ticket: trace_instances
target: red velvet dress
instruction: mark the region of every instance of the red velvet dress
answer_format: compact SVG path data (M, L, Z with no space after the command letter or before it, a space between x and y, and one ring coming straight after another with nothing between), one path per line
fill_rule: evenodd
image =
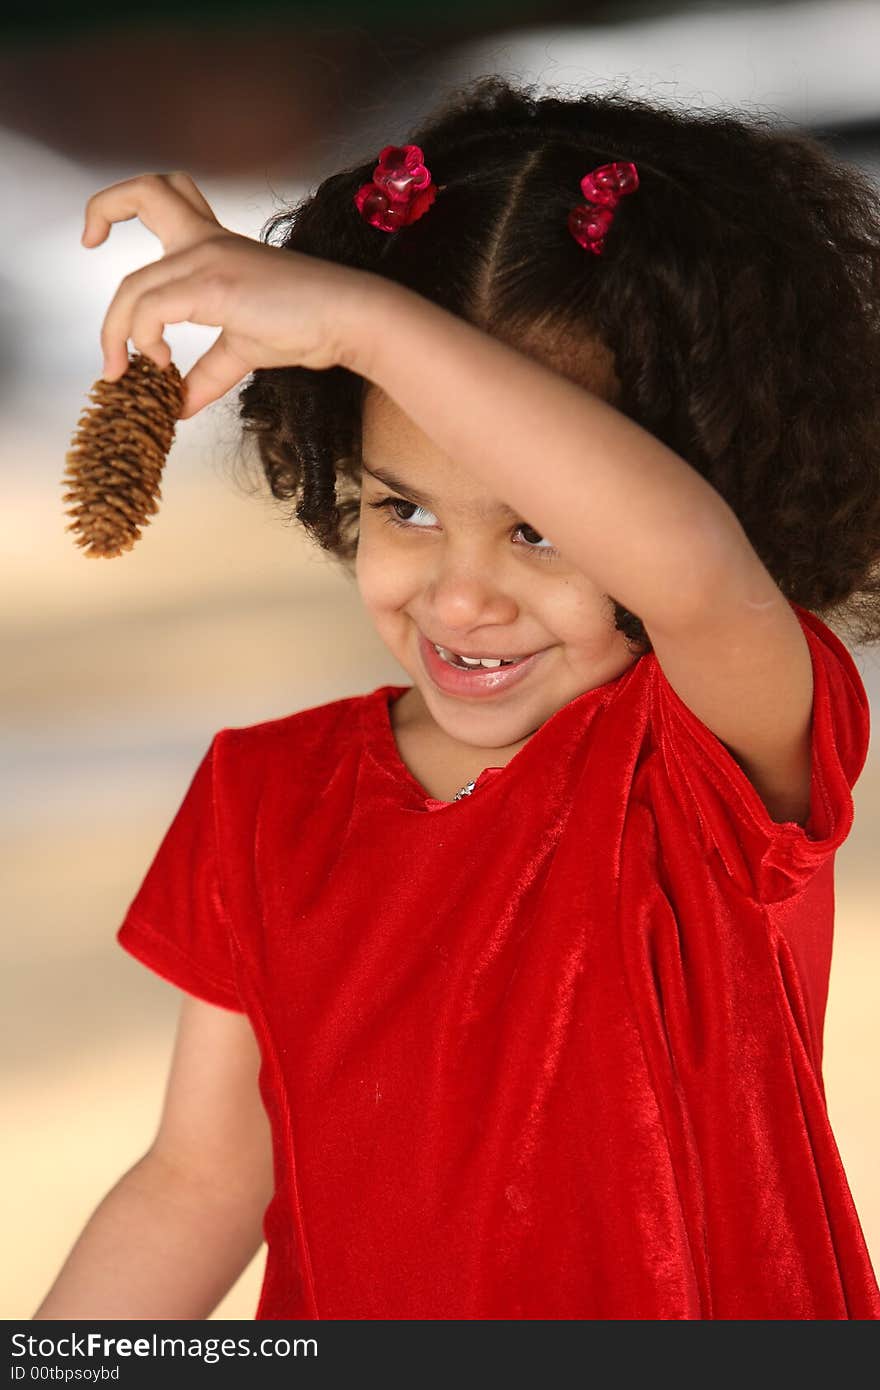
M833 855L852 827L852 789L867 755L870 707L849 651L817 617L796 607L814 662L812 810L807 827L773 822L733 757L673 692L653 654L557 710L503 768L486 768L472 794L452 803L429 798L398 756L388 706L409 687L393 685L215 736L117 934L126 949L184 991L250 1016L263 1057L259 1084L274 1136L276 1190L263 1219L269 1254L256 1319L880 1319L880 1294L827 1114L820 1063L834 914Z

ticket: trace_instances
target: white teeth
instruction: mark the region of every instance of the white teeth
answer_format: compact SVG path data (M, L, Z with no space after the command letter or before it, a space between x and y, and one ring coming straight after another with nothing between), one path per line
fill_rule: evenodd
M482 666L489 669L495 669L504 664L514 664L516 659L487 658L472 658L459 655L437 644L432 644L440 656L449 663L455 665L462 664L467 667L472 667Z

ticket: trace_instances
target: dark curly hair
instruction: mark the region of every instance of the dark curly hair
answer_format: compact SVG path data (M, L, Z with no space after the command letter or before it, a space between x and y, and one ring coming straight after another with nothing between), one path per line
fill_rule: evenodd
M781 129L765 116L674 111L618 91L563 99L490 75L459 89L398 143L418 144L441 192L427 214L398 233L386 233L363 222L352 202L357 187L370 180L377 156L324 179L314 194L265 223L261 240L388 277L524 351L538 351L575 379L601 349L613 355L617 407L674 450L711 483L733 509L756 552L788 599L840 625L853 644L880 642L880 201L869 178L802 132ZM239 391L240 447L252 435L273 497L296 502L291 515L351 572L358 534L363 398L371 383L340 366L320 371L294 366L256 370ZM640 191L619 207L601 258L588 254L567 231L567 211L581 199L579 181L588 169L610 160L633 160L639 169ZM631 650L652 651L642 620L607 595Z

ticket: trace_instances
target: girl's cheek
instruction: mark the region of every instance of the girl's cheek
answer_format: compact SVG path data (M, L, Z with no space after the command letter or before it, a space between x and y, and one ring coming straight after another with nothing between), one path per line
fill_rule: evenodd
M371 537L362 533L356 556L355 573L361 595L365 603L374 608L385 608L394 607L406 601L412 591L415 580L413 569L393 548L374 543Z

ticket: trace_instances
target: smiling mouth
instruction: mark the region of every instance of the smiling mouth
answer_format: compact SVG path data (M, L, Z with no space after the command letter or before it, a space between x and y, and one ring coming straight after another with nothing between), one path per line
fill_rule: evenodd
M498 656L466 657L430 640L419 630L418 637L421 663L433 686L448 696L468 700L500 697L528 678L529 673L545 654L545 649L509 659Z

